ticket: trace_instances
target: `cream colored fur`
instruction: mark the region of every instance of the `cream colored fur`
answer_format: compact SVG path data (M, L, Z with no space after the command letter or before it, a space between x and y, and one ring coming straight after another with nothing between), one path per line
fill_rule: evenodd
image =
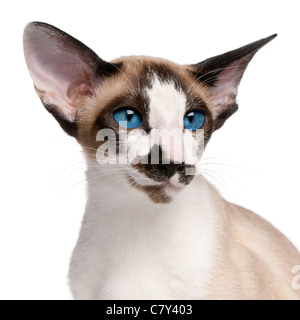
M300 263L300 255L298 250L278 231L270 224L250 211L227 202L219 194L202 176L198 176L192 183L181 191L170 204L155 204L143 193L129 187L126 179L116 182L120 177L119 168L97 168L88 160L90 168L87 173L89 198L80 236L71 261L70 278L71 289L76 299L300 299L300 291L292 288L292 268ZM96 178L102 173L94 170L112 173L101 179Z

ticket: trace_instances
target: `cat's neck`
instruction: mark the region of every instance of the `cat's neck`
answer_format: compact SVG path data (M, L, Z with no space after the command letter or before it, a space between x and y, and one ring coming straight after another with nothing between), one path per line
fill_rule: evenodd
M144 192L133 187L129 182L123 169L116 166L112 169L107 169L104 167L100 169L90 165L87 171L88 195L88 201L86 209L86 216L93 216L95 221L99 218L101 222L97 228L106 228L104 221L107 222L112 230L120 224L124 230L127 228L132 229L133 225L137 228L153 228L157 234L157 225L161 226L162 233L164 234L173 228L175 233L177 228L181 229L183 223L187 224L185 231L197 226L205 229L205 232L210 232L213 234L215 230L225 223L225 217L220 215L220 206L226 206L226 203L216 190L206 179L201 176L195 177L193 181L176 195L171 203L165 204L154 203Z
M111 167L102 167L88 166L87 174L88 198L88 204L93 210L102 214L111 214L112 212L118 215L125 216L129 219L136 214L143 215L151 215L160 212L174 215L176 211L183 212L193 208L199 212L207 210L206 206L210 206L211 211L218 201L222 200L215 188L202 176L196 176L191 183L176 194L173 200L167 204L154 203L144 192L134 187L134 183L130 183L125 169L117 166Z

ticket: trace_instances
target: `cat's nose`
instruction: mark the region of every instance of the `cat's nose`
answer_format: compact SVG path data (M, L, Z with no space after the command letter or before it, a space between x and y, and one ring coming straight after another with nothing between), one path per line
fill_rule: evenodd
M184 170L184 165L182 164L177 164L171 163L169 164L161 164L159 165L164 173L169 177L172 177L177 172Z

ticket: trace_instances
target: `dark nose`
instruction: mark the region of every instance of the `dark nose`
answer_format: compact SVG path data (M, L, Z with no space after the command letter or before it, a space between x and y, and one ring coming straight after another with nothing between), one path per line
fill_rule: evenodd
M184 169L184 165L182 164L176 164L172 163L170 164L161 164L159 165L164 172L168 177L171 177L176 174L175 173Z

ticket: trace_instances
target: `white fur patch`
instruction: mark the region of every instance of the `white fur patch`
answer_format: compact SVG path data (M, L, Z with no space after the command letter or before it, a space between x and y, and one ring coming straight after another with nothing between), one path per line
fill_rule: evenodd
M165 131L164 135L169 140L171 135L177 141L183 141L182 137L183 131L183 120L186 110L186 96L181 90L177 90L174 83L170 82L161 82L155 75L152 82L152 88L147 89L147 94L150 100L149 109L149 124L152 129L156 129L162 132ZM184 162L183 151L182 146L178 145L176 147L169 141L164 146L164 150L169 156L171 161L177 161L180 163ZM176 131L179 135L178 134L174 135Z
M156 182L145 175L137 171L136 169L130 168L128 172L129 175L138 185L143 186L161 186L162 184L163 183Z
M183 129L183 119L186 109L186 98L185 94L181 91L176 90L174 83L170 82L161 82L155 75L152 84L152 88L147 89L147 93L150 101L149 124L151 128L158 129L166 129L170 130L175 129Z

